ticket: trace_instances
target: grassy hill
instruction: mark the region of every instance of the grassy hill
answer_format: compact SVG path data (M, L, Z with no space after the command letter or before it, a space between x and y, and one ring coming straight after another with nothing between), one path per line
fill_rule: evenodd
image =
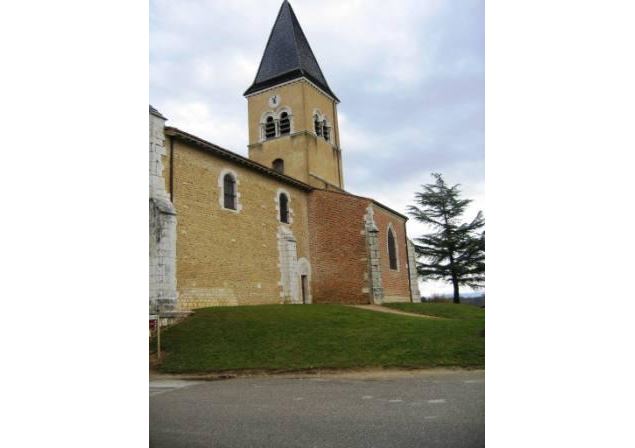
M470 305L447 303L390 303L383 306L410 313L421 314L438 317L457 319L484 319L485 313L484 309Z
M429 319L376 312L338 305L264 305L260 306L220 307L200 309L184 321L161 333L162 347L165 352L159 370L172 373L216 372L247 369L298 370L321 368L407 367L459 366L466 367L484 367L484 311L465 305L449 305L456 308L468 307L480 311L481 315L468 318Z

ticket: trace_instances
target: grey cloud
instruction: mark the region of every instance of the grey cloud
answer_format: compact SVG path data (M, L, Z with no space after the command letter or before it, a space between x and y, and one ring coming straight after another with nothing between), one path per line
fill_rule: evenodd
M359 16L373 13L353 2L350 9L358 16L353 17L341 13L329 15L326 27L320 8L347 10L343 1L322 1L319 8L310 0L291 0L294 8L329 83L341 100L340 111L349 120L341 129L346 186L352 192L365 195L410 178L409 186L430 182L429 173L435 171L451 174L470 191L476 191L483 182L484 136L484 67L483 0L439 1L424 15L422 3L405 0L392 2L391 7L395 12L380 18ZM199 136L245 155L247 140L247 112L242 93L252 82L280 1L174 1L152 0L151 4L150 101L175 125L187 130L194 123L179 111L189 104L205 105L209 120L224 120L228 125L196 123ZM347 139L347 129L364 134L366 139Z

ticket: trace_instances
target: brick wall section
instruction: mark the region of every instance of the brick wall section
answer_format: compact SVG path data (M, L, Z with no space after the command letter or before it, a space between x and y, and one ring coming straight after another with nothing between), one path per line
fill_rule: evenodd
M379 230L378 236L380 251L380 259L382 278L382 282L384 290L384 302L407 302L411 301L411 295L409 279L408 258L406 239L405 219L373 203L375 224ZM397 250L398 270L391 270L389 265L388 248L388 223L392 224Z
M285 226L292 232L297 244L297 256L309 258L306 192L294 187L174 139L174 186L173 199L178 215L178 235L176 247L178 261L177 274L178 301L180 309L190 309L208 306L281 303L281 275L279 265L278 235L280 226ZM219 200L221 190L218 185L218 179L222 169L231 169L237 174L238 180L237 190L241 209L239 213L222 209ZM276 208L276 193L281 187L290 194L289 208L292 221L289 225L279 223Z
M364 215L369 204L366 199L325 190L313 190L308 197L311 264L313 273L312 284L313 303L348 303L365 304L369 303L368 261L364 228Z

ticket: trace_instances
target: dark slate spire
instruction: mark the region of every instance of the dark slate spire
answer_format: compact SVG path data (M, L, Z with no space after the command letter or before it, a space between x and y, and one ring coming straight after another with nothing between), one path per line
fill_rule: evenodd
M254 82L244 94L246 95L280 83L303 77L308 79L334 98L339 101L333 92L331 91L290 4L285 0L281 7L270 35Z

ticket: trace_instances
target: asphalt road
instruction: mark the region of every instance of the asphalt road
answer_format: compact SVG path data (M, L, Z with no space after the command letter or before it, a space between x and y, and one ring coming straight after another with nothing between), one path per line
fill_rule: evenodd
M467 448L484 446L484 371L419 371L415 372L390 372L298 378L247 378L213 381L151 380L150 385L150 447L277 447L456 447Z

